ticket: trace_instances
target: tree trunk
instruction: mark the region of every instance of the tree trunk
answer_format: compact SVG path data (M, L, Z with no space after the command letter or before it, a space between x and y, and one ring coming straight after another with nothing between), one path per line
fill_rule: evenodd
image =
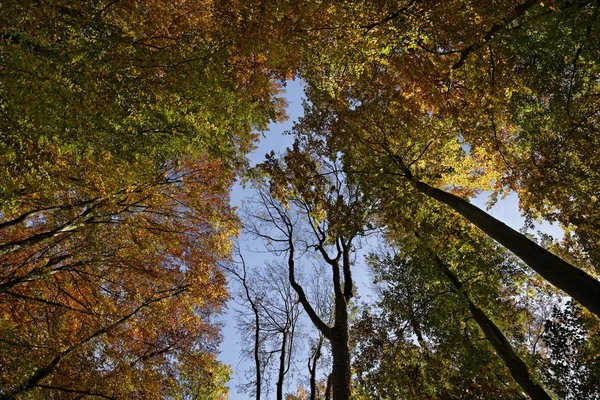
M449 206L494 239L512 252L546 280L572 297L582 305L595 314L600 316L600 282L581 270L564 261L535 243L522 234L516 231L477 207L454 195L430 186L422 182L416 182L415 185L418 191Z
M506 338L498 327L488 318L486 314L473 303L464 291L461 292L461 283L458 279L443 261L436 254L435 259L437 264L450 281L457 291L462 293L468 304L469 309L474 319L483 332L485 337L492 346L497 354L503 361L513 378L522 389L534 400L552 400L551 396L537 383L532 380L528 367L515 351L510 343Z
M325 396L325 400L331 400L332 396L332 386L333 386L332 382L333 378L332 377L332 373L328 374L326 390Z
M255 318L254 352L254 356L256 380L256 400L260 400L261 392L261 379L260 358L259 354L260 336L260 322L258 313L258 309L254 303L251 303Z
M528 367L514 350L506 338L499 329L485 314L482 310L477 307L468 299L469 309L475 320L482 330L487 340L493 347L495 351L502 360L509 370L513 378L526 393L534 400L552 400L551 396L537 383L532 380Z
M332 372L332 381L334 397L335 400L349 400L351 396L351 373L350 358L348 342L349 337L348 332L348 318L345 299L338 299L336 295L336 314L335 325L332 329L331 342L333 363Z
M286 358L287 334L288 333L284 332L282 338L281 348L280 355L280 361L278 375L278 379L276 384L277 396L277 400L283 400L283 387L285 371Z
M317 392L316 377L316 373L318 361L321 356L321 350L323 342L323 335L319 335L319 340L314 350L313 355L309 360L308 365L310 376L310 400L316 400Z

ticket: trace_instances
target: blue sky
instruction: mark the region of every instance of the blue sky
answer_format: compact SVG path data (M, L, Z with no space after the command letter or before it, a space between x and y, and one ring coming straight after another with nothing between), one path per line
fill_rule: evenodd
M289 135L283 135L285 131L291 130L293 124L303 113L302 102L303 88L299 81L289 81L286 86L286 92L285 96L288 102L287 112L289 119L283 123L273 123L261 138L257 148L249 155L250 163L254 165L263 161L266 153L271 151L282 152L293 143L293 137ZM229 383L231 400L244 400L252 397L246 394L237 392L236 386L240 383L240 377L243 381L243 371L251 364L240 362L240 351L239 340L236 330L233 315L234 304L230 301L229 310L224 319L225 324L223 332L224 338L221 347L220 359L231 366L234 372L233 380ZM246 262L251 265L261 264L264 260L264 254L260 254L249 251L244 251L248 247L257 249L261 246L260 242L243 242L239 244L243 251ZM244 189L239 183L234 186L231 198L231 204L240 208L243 201L251 196L251 189Z
M303 113L302 103L303 93L303 87L299 81L291 81L287 83L285 96L288 102L287 114L289 118L286 122L278 124L271 124L268 131L261 138L257 148L249 156L252 165L262 162L266 154L273 150L277 152L282 152L293 143L293 136L283 134L292 128L293 124ZM253 397L243 393L238 393L236 387L243 378L243 372L250 364L246 362L240 362L240 346L233 316L233 303L230 303L229 309L223 319L225 324L223 332L224 339L220 348L221 353L219 358L224 362L232 367L234 373L232 381L229 383L231 400L245 400ZM522 229L524 220L519 213L517 196L513 194L498 202L488 213L515 229ZM369 280L366 272L364 268L355 272L359 294L364 302L369 296ZM252 194L250 189L244 189L238 183L233 190L231 199L232 205L240 207L245 199L249 198ZM562 237L562 229L556 225L545 223L536 225L536 229L558 238ZM244 256L248 264L253 265L262 264L266 255L244 250ZM472 201L474 205L486 210L487 196L482 195ZM239 244L242 250L249 248L260 248L261 242L245 241ZM366 253L366 249L362 251Z

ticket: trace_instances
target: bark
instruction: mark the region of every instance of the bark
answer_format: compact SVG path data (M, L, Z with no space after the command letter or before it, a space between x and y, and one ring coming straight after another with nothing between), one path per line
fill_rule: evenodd
M253 302L251 303L252 307L255 317L255 324L254 347L254 356L256 380L256 400L260 400L261 390L261 374L259 353L260 333L260 323L259 319L258 310Z
M416 317L416 313L413 306L411 301L410 305L411 309L411 314L409 320L410 326L411 326L419 344L425 353L428 353L428 346L424 339L420 325L419 321Z
M37 267L33 269L25 275L12 279L0 284L0 293L4 293L7 292L14 287L19 285L34 281L44 279L56 273L68 270L77 266L80 266L84 264L83 262L77 262L59 267L55 268L51 268L68 258L68 256L59 256L49 259L48 261L43 267Z
M295 263L294 259L295 255L295 249L290 235L289 241L288 258L288 269L290 284L297 294L299 300L311 321L315 326L327 339L331 339L331 329L318 315L309 302L301 285L295 280Z
M503 361L513 378L522 389L534 400L552 400L552 397L545 391L543 387L533 380L530 372L527 366L514 349L502 332L487 316L484 311L479 308L473 303L465 292L461 290L461 283L444 262L435 254L435 260L437 264L458 292L462 294L468 304L469 309L474 319L483 332L485 337L492 346L497 354Z
M316 384L316 377L317 363L321 356L321 350L323 342L323 337L321 334L311 357L309 359L308 363L308 367L310 375L310 400L316 400L317 393Z
M334 297L334 322L332 326L324 322L310 303L302 286L296 281L295 267L294 224L283 209L274 203L275 202L266 195L262 197L267 207L271 206L273 212L279 220L275 224L280 223L277 227L286 239L274 239L286 243L287 247L288 278L291 286L298 296L298 301L303 307L314 326L332 345L333 371L330 377L335 395L335 400L349 400L351 395L351 373L349 348L348 303L352 296L353 286L351 271L351 257L353 234L346 240L338 236L335 241L336 254L332 258L326 250L327 236L322 229L311 224L317 242L314 248L322 255L323 259L332 269L332 278ZM306 204L302 207L307 210L310 218L310 207ZM262 236L268 239L267 235Z
M582 305L595 314L600 316L600 282L582 270L577 268L561 259L529 239L524 235L511 228L482 210L457 196L430 186L422 182L415 182L416 189L422 193L447 205L460 214L487 234L512 252L546 280L572 297Z
M347 298L342 286L340 271L339 257L331 258L326 254L321 244L318 248L323 255L325 260L332 268L334 292L334 311L335 319L334 326L330 327L320 319L310 304L302 288L295 280L294 245L289 239L288 259L289 277L291 285L298 295L300 301L312 322L321 333L330 341L332 348L333 367L331 376L333 390L335 394L335 400L349 400L351 395L351 373L349 347ZM345 278L351 280L344 283L346 287L353 287L350 272L350 257L344 256L342 261ZM349 242L343 246L350 246Z
M332 374L332 386L335 396L335 400L349 400L351 396L351 375L350 360L348 342L348 328L340 326L338 329L334 328L331 343L333 361Z
M502 359L509 370L513 378L526 393L534 400L552 400L552 397L545 391L543 387L533 380L527 366L515 351L506 338L499 329L485 314L482 310L477 307L470 301L468 301L469 308L475 320L482 330L486 338L493 347L497 354Z
M242 267L242 272L240 275L233 267L230 271L239 279L242 284L246 298L251 307L254 317L254 344L253 355L255 367L256 387L256 400L260 400L261 392L261 374L259 350L261 325L260 324L258 304L253 298L250 291L247 280L247 273L245 261L240 252L239 254L241 259Z
M287 341L287 334L288 333L284 332L282 337L282 341L280 351L280 359L278 375L278 379L276 384L277 396L277 400L283 400L283 389L284 377L286 369L286 359L287 355L286 351Z
M333 387L332 380L332 375L331 373L328 375L327 382L325 397L326 400L330 400L332 397L332 385Z
M64 233L73 231L84 225L82 222L78 224L67 224L50 231L45 232L34 235L28 238L4 244L0 245L0 256L14 252L24 247L29 247L47 240L48 239L56 237Z
M350 399L351 393L351 374L349 348L348 344L349 338L348 332L349 328L348 323L348 303L340 281L340 267L338 262L332 262L335 303L335 324L332 330L331 340L333 364L332 372L333 378L333 390L335 394L335 400L346 400ZM344 275L347 276L345 272L350 269L349 262L349 258L344 257L343 265ZM347 282L344 287L349 287Z
M32 217L45 214L50 212L59 211L64 211L79 207L82 207L106 199L106 198L99 197L73 204L52 206L29 211L20 215L14 219L10 220L0 223L0 230L15 226L23 222Z

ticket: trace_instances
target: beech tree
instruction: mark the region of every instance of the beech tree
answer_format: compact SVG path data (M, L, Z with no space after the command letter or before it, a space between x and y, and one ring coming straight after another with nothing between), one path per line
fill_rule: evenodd
M367 398L393 399L398 398L416 399L423 398L473 398L491 396L497 398L520 399L522 391L512 380L503 364L483 338L480 330L460 297L441 275L437 275L435 270L422 271L426 266L417 261L400 258L395 261L391 258L371 261L382 264L375 266L383 279L380 283L384 286L380 303L369 311L364 311L353 330L356 347L355 366L357 377L357 393ZM431 278L443 278L438 281L426 278L429 273Z
M168 1L42 2L3 2L0 6L0 273L0 397L43 397L68 395L151 398L217 398L227 392L228 368L215 359L220 327L213 318L220 313L226 299L225 280L217 262L227 257L238 224L227 201L231 184L259 130L282 115L282 102L275 97L279 87L272 74L256 61L259 50L240 48L242 25L229 17L229 4L201 0L178 3Z
M262 167L268 173L269 181L258 188L258 207L253 216L256 226L250 229L264 240L274 253L285 255L291 286L296 292L304 310L317 330L330 342L333 360L332 373L332 389L336 399L348 399L351 395L351 373L349 341L349 306L354 293L352 269L356 241L366 232L365 224L370 213L372 204L357 191L355 186L339 171L335 160L319 159L315 157L319 150L318 144L308 142L304 143L297 141L281 160L270 155ZM313 252L330 268L334 303L333 319L330 324L323 320L309 300L306 290L297 280L299 257L306 252Z
M593 276L558 257L465 200L461 196L477 193L477 187L489 177L473 163L478 161L475 154L465 152L462 143L451 136L428 139L420 137L425 125L436 124L435 119L426 117L425 121L413 121L415 125L408 125L395 114L396 102L380 96L373 100L361 100L360 105L355 108L337 111L315 97L307 110L308 115L296 129L300 135L322 137L330 143L331 152L341 151L344 155L345 169L356 176L357 181L363 182L363 191L373 191L386 199L382 201L388 208L402 201L397 189L406 190L409 196L419 193L447 205L510 250L544 278L573 297L596 314L600 312L598 301L600 282ZM430 180L449 187L449 191L440 190L424 180ZM461 178L455 174L463 172L473 174ZM379 185L373 185L374 177L381 181ZM382 109L386 109L386 115L377 114Z
M72 164L84 169L87 163L100 164L108 157L118 161L117 166L137 172L135 181L122 181L126 184L143 182L172 159L186 155L198 156L207 152L232 162L240 162L254 139L253 128L261 129L283 111L271 97L278 85L269 82L270 72L248 65L246 59L255 55L241 52L236 55L239 62L233 63L235 28L224 23L221 9L204 1L193 1L177 4L167 1L123 2L119 1L91 3L85 1L41 3L4 2L0 19L3 65L0 71L2 112L0 150L2 211L6 213L34 198L49 196L52 190L67 190L72 181L66 180L67 175L74 178ZM232 33L228 40L226 29Z
M251 342L250 346L252 355L254 373L254 381L250 382L250 386L254 386L255 399L260 400L263 387L263 380L264 362L261 358L261 322L257 296L252 287L251 278L249 275L249 269L241 252L236 248L239 259L231 261L225 268L238 282L241 287L240 293L236 296L242 301L242 306L251 310L251 316L244 310L240 311L237 322L239 330L242 334L242 338L245 342L249 336L244 333L252 329ZM246 358L248 350L247 348L243 351Z
M374 268L376 278L383 288L379 306L381 314L365 313L356 328L358 353L357 368L362 390L374 397L385 398L404 396L419 398L439 395L462 398L492 392L499 398L521 398L522 391L532 398L551 399L539 382L536 371L527 364L519 353L523 351L520 342L518 310L497 292L493 294L493 278L499 271L477 272L469 277L468 265L460 265L457 274L429 249L421 247L412 252L380 257L372 256L370 263ZM512 321L500 321L514 337L510 341L489 315L486 309L495 315L502 308L501 316L512 315ZM510 304L487 304L480 306L474 304L472 297L477 296L480 302L497 295L496 301ZM458 273L467 278L462 281L457 278ZM509 376L522 388L517 389ZM474 373L477 378L467 378ZM410 334L417 338L410 341ZM455 372L461 376L452 376Z
M596 194L588 169L593 170L596 157L587 154L588 147L573 137L586 137L595 131L594 122L597 117L597 66L595 62L579 64L580 51L586 51L592 59L597 59L596 48L587 38L599 29L594 16L598 5L587 2L559 2L551 6L531 2L496 4L494 10L483 4L453 2L440 6L425 2L406 2L394 11L377 2L369 3L364 14L350 12L353 6L334 8L332 12L349 24L335 25L314 34L316 43L302 72L303 78L308 82L306 115L298 129L305 134L323 137L332 153L342 152L347 172L363 176L363 190L387 192L385 203L399 203L398 188L433 198L452 208L518 256L535 271L596 314L600 313L600 287L594 268L594 229L588 222L595 218L586 205L595 204ZM551 220L559 220L576 234L573 239L586 249L588 260L580 269L554 255L469 203L465 198L491 188L497 194L515 191L519 193L521 204L530 217L543 215ZM560 153L568 145L571 165L564 164L549 153ZM567 184L558 184L554 170L560 164L564 173L562 178L573 177ZM535 125L548 133L547 140L540 140ZM553 166L540 171L536 166L547 161ZM574 62L551 64L556 57ZM531 185L520 178L526 176L537 182ZM381 184L373 185L374 179L381 179Z
M269 395L269 384L271 376L274 371L277 378L276 383L276 399L282 400L285 379L289 372L300 343L299 330L300 305L296 294L291 287L285 267L277 262L266 262L262 268L257 266L253 268L248 267L242 255L238 252L240 259L233 265L226 267L241 287L237 296L242 308L238 310L237 323L238 331L242 337L243 346L242 351L243 358L253 358L253 364L251 371L253 375L253 379L242 387L252 388L257 400L263 395ZM248 331L252 332L252 340L246 340Z
M218 327L213 320L226 301L225 280L216 263L228 253L230 236L237 230L237 223L226 201L230 182L221 180L222 165L218 162L188 160L177 168L166 172L162 180L124 189L110 196L97 195L62 207L40 210L10 221L1 229L5 251L1 258L2 277L0 347L2 395L12 399L32 390L37 397L52 392L93 393L107 397L135 396L153 398L180 393L195 393L219 383L211 397L225 391L223 379L217 377L228 375L227 369L214 358L219 339ZM70 195L77 199L74 189Z

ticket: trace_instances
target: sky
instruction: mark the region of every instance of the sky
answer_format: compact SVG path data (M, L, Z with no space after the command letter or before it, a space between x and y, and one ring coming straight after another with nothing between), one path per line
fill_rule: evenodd
M293 137L283 133L292 129L294 122L303 115L302 99L303 95L303 87L299 81L287 81L285 97L288 103L287 113L289 117L284 123L272 123L260 139L258 147L248 156L252 166L264 161L265 155L271 151L282 152L293 143ZM220 348L220 360L231 366L233 373L233 379L229 382L230 394L229 400L244 400L253 398L247 394L238 393L236 387L243 379L243 371L252 363L240 361L240 346L233 313L235 305L231 300L224 320L223 341ZM260 242L246 242L239 243L246 261L249 265L256 265L264 262L264 254L255 253L246 249L251 248L258 248L262 246ZM253 194L249 188L243 188L238 182L232 191L231 202L233 206L241 207L244 200L248 199Z
M303 97L303 87L300 81L287 81L285 97L288 103L287 113L289 117L284 123L274 123L268 126L268 130L260 140L258 147L248 156L252 165L262 162L266 154L273 150L277 153L281 153L293 143L293 137L284 133L292 129L294 122L303 115L302 101ZM233 373L232 379L229 383L230 393L229 400L251 400L252 396L237 391L238 384L242 382L244 370L248 368L251 362L240 360L240 353L241 349L233 312L235 305L231 301L224 317L223 341L220 347L220 360L231 366ZM524 220L518 208L518 197L514 194L498 202L488 211L486 205L488 195L484 193L471 202L514 229L519 230L524 226ZM258 249L262 244L258 241L250 241L246 238L240 243L247 265L257 265L263 263L266 255L256 252L248 251L248 249ZM359 266L353 273L357 284L359 298L364 301L370 297L369 280L367 271ZM253 194L249 188L243 188L238 182L233 189L231 199L232 205L239 207ZM545 222L536 225L533 233L540 231L561 239L563 232L560 227ZM368 243L360 253L366 254ZM276 397L273 390L270 397ZM359 254L358 261L363 258Z

